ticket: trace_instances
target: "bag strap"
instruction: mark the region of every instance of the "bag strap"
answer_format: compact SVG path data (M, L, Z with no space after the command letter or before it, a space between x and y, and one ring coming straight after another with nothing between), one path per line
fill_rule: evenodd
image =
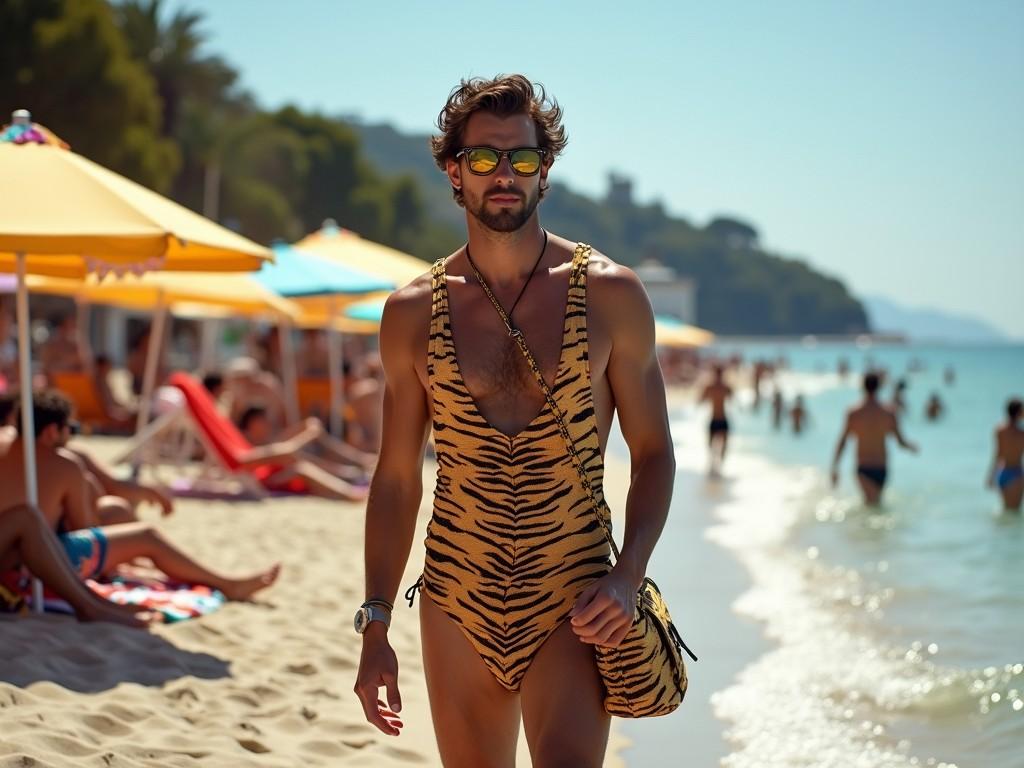
M484 278L475 267L471 265L475 276L490 301L503 321L510 336L515 340L529 367L538 382L553 413L582 484L590 498L594 512L609 544L615 560L619 559L619 551L611 532L610 513L602 514L602 506L594 490L566 425L566 420L542 374L531 351L526 342L521 330L513 326L511 319L496 298ZM574 253L574 262L591 251L591 246L579 242Z

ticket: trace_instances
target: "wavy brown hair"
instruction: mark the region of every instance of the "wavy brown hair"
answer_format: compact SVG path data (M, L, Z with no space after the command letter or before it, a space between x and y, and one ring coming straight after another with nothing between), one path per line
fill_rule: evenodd
M492 79L476 78L464 80L453 90L438 117L439 136L430 137L431 151L440 170L446 170L446 162L454 157L463 146L464 131L469 118L478 111L490 112L502 117L525 114L533 119L538 137L538 146L546 151L545 162L549 165L564 149L568 141L565 130L561 123L562 109L553 98L549 99L542 84L532 82L523 75L499 75ZM462 190L453 187L453 197L460 205L464 205ZM543 184L539 193L542 198L547 189Z

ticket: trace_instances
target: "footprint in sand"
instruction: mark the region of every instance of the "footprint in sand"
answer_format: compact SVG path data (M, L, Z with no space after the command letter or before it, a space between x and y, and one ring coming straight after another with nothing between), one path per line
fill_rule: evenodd
M336 742L321 740L307 741L299 746L305 752L324 757L337 757L345 754L347 751L343 745Z
M350 748L360 750L377 742L373 739L353 740L347 739L342 740L342 744Z
M328 656L326 659L327 666L333 670L350 671L356 669L357 666L356 662L349 658L337 656Z
M123 723L109 716L93 714L84 716L80 719L84 725L104 736L124 736L132 733L134 731Z
M262 754L269 753L271 750L263 744L253 739L236 739L237 743L243 748L250 752L257 754Z
M297 674L307 676L315 675L318 671L314 665L310 663L305 663L303 664L295 664L286 666L286 671L293 674Z

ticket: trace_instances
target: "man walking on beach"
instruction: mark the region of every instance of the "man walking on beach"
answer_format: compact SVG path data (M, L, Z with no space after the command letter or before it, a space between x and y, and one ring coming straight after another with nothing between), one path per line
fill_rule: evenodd
M701 402L708 401L711 405L712 411L709 426L710 475L716 476L720 473L726 452L730 426L725 409L726 403L732 396L732 389L724 382L724 367L720 364L716 364L713 368L713 381L706 386L701 395Z
M838 466L847 440L851 435L857 439L857 476L866 504L878 507L887 476L887 460L886 439L890 434L894 436L901 447L914 453L919 449L905 439L900 431L897 417L893 409L878 402L877 393L880 383L878 375L874 373L867 373L863 382L865 396L862 402L848 411L843 431L837 444L831 473L833 486L838 485Z
M1019 424L1022 412L1022 403L1020 399L1014 398L1009 401L1006 408L1007 416L1006 422L998 427L995 432L995 452L991 469L988 476L990 487L996 484L1002 496L1005 510L1020 512L1024 492L1024 467L1022 467L1022 456L1024 456L1024 431Z
M422 459L429 428L433 427L438 472L423 575L407 596L419 591L424 667L439 752L446 768L514 767L518 727L522 718L534 766L602 766L609 726L593 647L619 645L632 623L637 591L666 518L672 490L674 461L662 378L655 353L653 312L636 274L585 246L542 230L536 208L547 189L550 167L566 143L560 108L524 76L466 80L451 95L439 118L440 135L431 140L436 163L447 172L456 202L465 208L469 243L387 299L380 336L385 385L382 450L371 487L366 524L366 600L356 617L364 641L355 689L368 720L388 735L400 733L398 661L387 637L392 607L411 547L422 490ZM621 559L612 567L607 543L549 403L511 332L524 338L560 412L596 495L602 496L603 454L615 410L630 451L632 470ZM487 292L510 318L507 326Z

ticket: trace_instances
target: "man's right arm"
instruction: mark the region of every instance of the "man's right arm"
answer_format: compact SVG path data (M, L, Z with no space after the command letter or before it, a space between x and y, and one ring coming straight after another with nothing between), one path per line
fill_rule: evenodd
M846 442L852 430L852 418L850 414L847 414L845 423L841 434L836 446L831 472L832 486L838 485L838 470L841 457L845 447Z
M917 445L907 440L900 430L898 418L894 410L891 414L891 430L899 445L906 450L913 453L917 453L918 449Z
M392 294L386 303L380 331L380 354L385 377L381 451L371 484L366 513L365 542L366 599L382 599L394 603L412 544L422 492L422 462L429 426L427 394L416 370L417 356L426 354L427 323L429 319L429 293L425 304L421 289L412 286ZM401 705L397 682L397 659L387 639L387 629L382 622L371 622L363 636L363 648L355 689L362 703L367 720L389 736L399 732L377 705L379 687L386 687L388 704L394 712L400 711Z

